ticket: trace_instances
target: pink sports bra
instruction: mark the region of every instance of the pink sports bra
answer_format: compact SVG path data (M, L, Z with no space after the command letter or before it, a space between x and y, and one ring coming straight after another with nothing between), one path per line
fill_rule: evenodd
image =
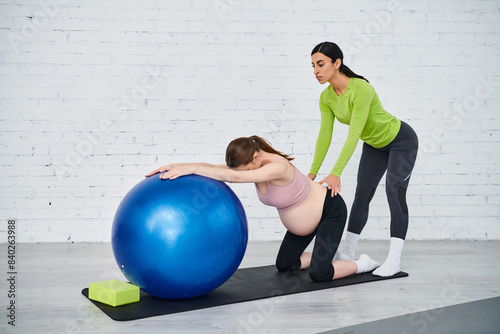
M263 194L258 187L256 183L255 185L259 199L264 205L273 206L277 208L279 212L282 212L290 210L296 207L306 199L310 191L311 186L310 179L302 173L294 166L295 170L294 179L289 183L285 185L275 185L267 181L268 187L267 194Z

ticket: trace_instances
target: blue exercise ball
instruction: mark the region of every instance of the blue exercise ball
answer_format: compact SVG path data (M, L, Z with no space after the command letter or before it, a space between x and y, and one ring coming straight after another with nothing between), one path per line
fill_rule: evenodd
M120 269L128 280L153 296L172 299L191 298L205 294L217 288L230 278L240 264L246 249L248 234L247 220L242 204L234 193L225 183L197 175L183 176L173 180L162 180L157 174L141 181L126 194L119 206L114 218L112 230L112 246L115 258Z

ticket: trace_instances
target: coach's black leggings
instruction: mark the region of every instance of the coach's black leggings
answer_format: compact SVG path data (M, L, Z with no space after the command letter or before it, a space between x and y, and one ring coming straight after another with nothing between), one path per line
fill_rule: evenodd
M332 264L332 260L338 248L347 219L347 209L343 199L340 195L332 197L331 190L328 190L325 199L321 219L315 231L309 235L305 236L299 236L287 231L282 243L276 259L276 267L281 272L292 270L299 270L301 266L300 257L315 236L316 238L313 250L309 273L310 278L314 281L319 282L332 281L334 274L334 269Z
M364 143L358 171L356 192L349 219L348 231L359 235L367 222L369 209L369 204L384 173L387 171L386 180L386 192L389 205L391 218L390 231L391 237L405 239L408 227L408 210L406 200L406 193L410 178L416 159L418 148L418 139L416 133L408 124L401 122L401 128L394 140L386 146L378 149Z

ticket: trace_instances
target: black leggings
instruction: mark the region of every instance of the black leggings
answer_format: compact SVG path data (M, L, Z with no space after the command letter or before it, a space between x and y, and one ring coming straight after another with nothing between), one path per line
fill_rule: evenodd
M416 159L418 148L418 139L416 133L408 124L401 122L401 128L394 140L386 146L378 149L364 143L358 171L356 192L349 219L348 231L359 235L367 222L369 209L369 204L384 173L387 171L386 180L386 192L389 205L391 218L390 231L391 237L405 239L408 227L408 210L406 200L406 193L410 178Z
M287 231L282 243L276 259L276 268L281 272L292 270L299 270L301 266L300 257L315 236L316 240L314 245L309 273L310 278L314 281L319 282L332 281L334 274L334 269L332 263L332 259L336 252L339 245L346 222L347 214L347 209L343 199L340 195L333 197L331 195L331 190L328 190L325 199L321 219L315 231L309 235L305 236L299 236Z

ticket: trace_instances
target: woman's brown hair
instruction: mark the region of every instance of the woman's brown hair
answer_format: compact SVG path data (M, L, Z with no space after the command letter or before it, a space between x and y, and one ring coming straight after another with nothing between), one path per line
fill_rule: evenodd
M254 136L237 138L230 142L226 150L226 165L230 168L235 168L244 165L249 164L253 159L254 153L260 150L270 153L277 154L285 158L290 161L295 159L291 157L274 149L268 141L258 136L252 135Z

